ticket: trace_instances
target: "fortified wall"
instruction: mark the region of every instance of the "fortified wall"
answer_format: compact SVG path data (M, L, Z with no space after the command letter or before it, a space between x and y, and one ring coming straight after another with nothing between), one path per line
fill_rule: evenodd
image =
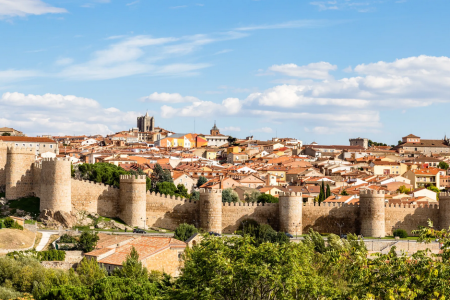
M384 191L361 190L359 205L332 203L313 204L303 203L301 193L290 193L280 194L279 203L258 204L254 203L222 203L222 190L200 190L200 201L194 201L153 193L146 191L144 176L123 175L120 179L120 188L84 180L72 179L70 161L63 159L45 159L40 162L35 162L34 149L15 147L8 147L0 142L0 188L6 189L6 199L15 199L32 195L40 198L40 209L70 212L74 210L84 210L96 213L106 217L118 217L131 226L159 227L174 230L180 223L189 223L206 230L221 233L233 233L248 219L252 219L262 224L269 224L275 229L293 234L300 234L307 231L311 228L322 233L357 233L366 236L381 237L392 234L393 230L400 228L410 232L421 225L426 227L428 218L433 221L435 228L450 228L450 194L440 193L440 205L389 205L385 203Z

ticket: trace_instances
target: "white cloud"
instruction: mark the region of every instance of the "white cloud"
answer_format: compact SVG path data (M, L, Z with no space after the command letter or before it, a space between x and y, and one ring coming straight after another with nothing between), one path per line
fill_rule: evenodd
M139 0L135 0L137 1L130 2L125 5L127 6L131 6L139 3L141 1Z
M200 101L198 98L190 96L183 96L178 93L160 93L154 92L148 96L140 98L140 101L145 102L155 102L174 103L193 102Z
M41 95L27 95L15 92L16 93L4 93L0 99L0 111L2 111L2 117L0 120L0 126L6 126L19 128L29 134L106 134L121 130L127 126L132 127L135 123L136 118L139 114L135 112L124 112L114 107L106 108L102 107L98 102L92 99L70 95L47 94Z
M260 30L269 29L275 29L298 28L317 28L337 24L337 22L332 22L324 20L294 20L296 21L291 21L282 23L274 24L259 25L247 26L235 28L235 30L244 31Z
M333 71L337 69L337 66L331 64L327 62L320 62L316 63L311 63L305 66L299 66L295 64L272 65L269 69L270 71L283 74L284 75L295 77L317 79L325 79L332 78L328 71Z
M226 127L220 128L220 131L225 132L240 132L241 130L241 128L240 127L228 126L230 127Z
M100 80L139 75L187 76L196 75L199 70L211 66L207 63L186 63L182 62L172 63L162 63L165 59L176 58L186 55L198 50L205 45L216 42L243 37L246 34L230 32L212 35L200 35L186 36L178 38L174 37L170 37L154 38L150 36L139 36L129 37L115 36L107 38L115 41L105 49L94 52L91 59L86 62L71 65L63 69L58 75L62 77L77 80Z
M0 0L0 16L9 16L11 17L18 16L22 17L28 15L39 15L51 13L66 13L67 9L54 7L40 0Z
M251 133L259 132L264 133L272 133L273 131L273 129L269 127L262 127L262 128L250 130Z
M20 70L10 69L8 70L0 71L0 83L5 82L9 82L31 78L40 76L42 75L39 71L31 70Z
M180 108L175 108L170 106L164 105L161 108L161 115L163 118L182 117L195 117L218 116L224 116L235 115L240 112L242 107L242 103L239 99L235 98L227 98L220 103L216 103L209 101L197 101L192 103L191 105Z
M69 65L73 63L73 59L71 58L60 58L56 60L55 64L61 66Z
M226 49L219 51L213 54L215 54L216 55L228 53L234 51L231 49Z
M329 0L325 1L314 1L310 2L310 4L318 7L320 11L329 10L334 10L351 9L356 10L359 12L368 12L374 10L376 4L384 3L382 2L384 1L374 0Z

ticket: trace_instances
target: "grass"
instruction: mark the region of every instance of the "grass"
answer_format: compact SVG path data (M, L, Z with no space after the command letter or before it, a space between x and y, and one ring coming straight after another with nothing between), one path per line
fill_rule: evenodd
M10 208L15 209L19 209L24 211L28 213L30 213L31 216L35 218L39 215L40 211L39 209L40 205L40 199L35 197L25 197L27 198L22 198L18 200L9 201L8 205L9 205Z
M25 220L25 224L34 224L37 222L34 220Z
M34 244L34 248L36 248L39 244L42 237L42 233L38 232L36 232L35 242Z

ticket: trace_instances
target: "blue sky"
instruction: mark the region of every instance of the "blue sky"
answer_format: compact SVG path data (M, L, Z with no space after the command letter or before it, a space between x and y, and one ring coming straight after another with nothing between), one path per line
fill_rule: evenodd
M156 125L177 132L194 132L194 118L197 133L207 133L215 121L223 133L239 137L253 135L257 138L294 137L309 143L313 141L323 144L348 144L348 138L360 136L394 145L402 136L413 133L424 138L441 138L450 131L446 129L450 96L449 20L450 2L443 0L333 0L326 1L282 0L175 1L122 0L0 0L0 126L14 127L31 135L50 134L107 134L136 126L136 117L148 111L156 117Z

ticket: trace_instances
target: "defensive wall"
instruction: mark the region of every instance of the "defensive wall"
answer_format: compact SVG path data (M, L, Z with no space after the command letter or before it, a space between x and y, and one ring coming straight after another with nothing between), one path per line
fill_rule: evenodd
M410 232L420 226L426 226L429 219L434 223L435 228L450 228L450 194L440 193L440 205L386 205L383 191L362 190L359 205L332 203L303 203L301 193L290 193L280 194L279 203L223 203L221 190L200 189L200 201L194 201L145 191L145 177L126 175L120 177L120 188L84 180L78 180L71 177L70 161L63 159L44 159L40 163L35 162L34 149L15 147L8 147L0 143L0 187L5 187L7 199L15 199L33 195L40 198L40 209L59 210L69 212L73 210L84 210L108 217L118 217L131 226L164 228L174 230L180 223L189 223L209 231L231 233L237 230L248 218L263 224L270 224L273 228L293 234L306 233L310 228L323 233L354 233L378 237L392 234L393 230L400 228Z

